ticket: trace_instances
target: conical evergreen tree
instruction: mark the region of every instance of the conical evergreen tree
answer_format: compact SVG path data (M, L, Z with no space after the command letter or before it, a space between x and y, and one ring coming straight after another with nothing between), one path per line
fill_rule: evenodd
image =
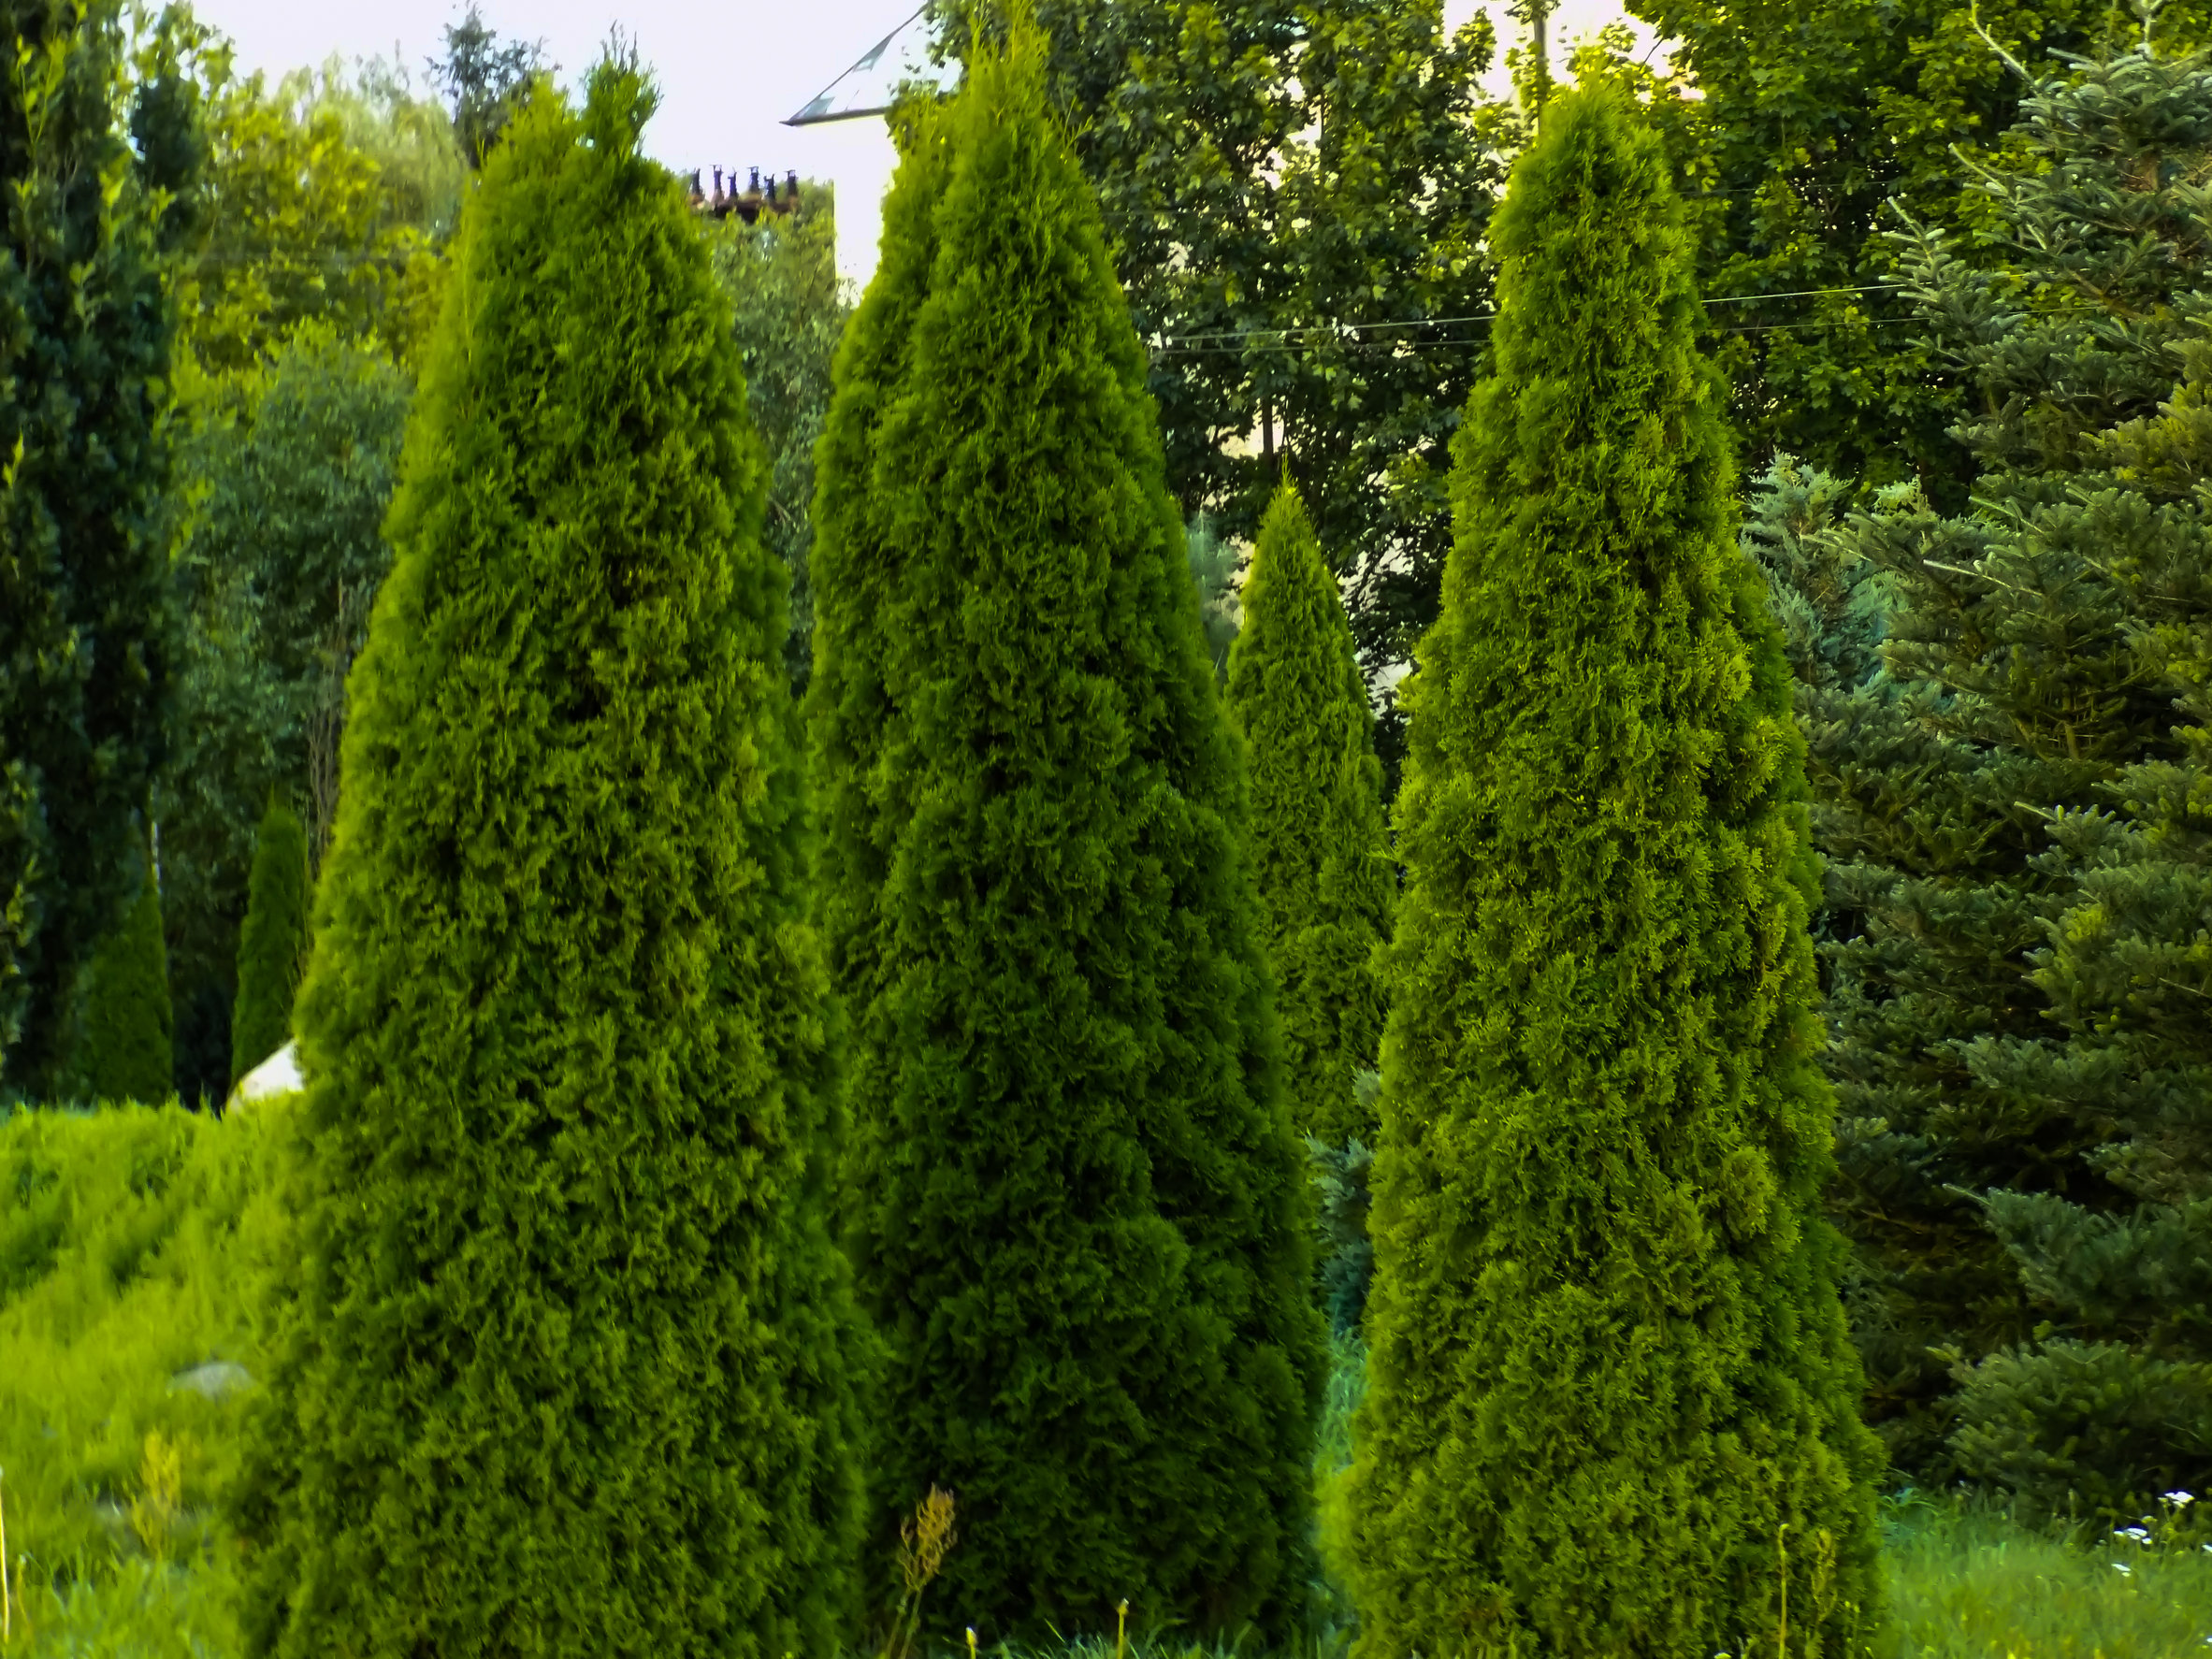
M1332 1145L1372 1136L1372 1118L1353 1090L1354 1073L1374 1064L1385 1008L1371 959L1386 932L1395 883L1381 801L1381 768L1373 752L1371 710L1340 595L1295 488L1284 483L1263 522L1241 598L1243 623L1229 653L1228 700L1246 739L1251 783L1251 845L1281 1018L1287 1087L1295 1127Z
M1835 719L1812 729L1831 904L1858 918L1830 955L1841 1176L1830 1202L1865 1267L1871 1293L1854 1310L1869 1377L1868 1412L1898 1467L1922 1482L1960 1473L1947 1450L1959 1374L2047 1328L2067 1338L2095 1328L2031 1291L1974 1200L1994 1189L2119 1216L2136 1201L2099 1160L2118 1117L2111 1065L2079 1056L2035 976L2033 958L2075 891L2076 873L2051 846L2055 816L2110 804L2106 790L2130 765L2176 757L2172 696L2134 644L2151 593L2124 580L2161 517L2105 442L2114 427L2152 415L2171 394L2208 266L2201 169L2212 159L2212 63L2129 47L2100 62L2073 61L2022 100L2014 170L1980 180L1989 209L1972 256L1939 227L1910 226L1897 235L1935 356L1960 376L1979 414L1953 431L1976 475L1972 511L1946 517L1918 499L1850 518L1836 551L1882 570L1891 586L1883 719ZM1979 269L1995 244L2007 264Z
M152 859L147 858L139 895L124 912L122 925L102 943L90 967L82 1028L79 1040L84 1083L94 1100L160 1103L173 1093L173 1024L158 883Z
M600 65L579 117L542 84L488 162L469 207L389 524L397 555L350 683L339 816L317 897L316 943L296 1016L304 1073L304 1235L296 1308L259 1409L238 1517L255 1551L246 1627L256 1654L816 1654L838 1650L856 1593L858 1325L831 1225L823 963L801 911L804 845L794 713L781 664L786 573L759 537L765 482L720 297L676 182L637 149L653 95L632 65Z
M2085 495L2083 533L2132 615L2131 654L2148 684L2176 697L2179 756L2132 762L2100 789L2104 804L2058 813L2053 828L2071 896L2031 974L2069 1033L2047 1050L2054 1089L2095 1104L2102 1138L2084 1160L2135 1202L2101 1210L2044 1190L1983 1194L1983 1219L2010 1255L2043 1325L2035 1341L1964 1367L1951 1447L1963 1473L2006 1489L2025 1511L2133 1522L2171 1490L2212 1491L2212 1029L2204 1013L2212 984L2212 339L2201 330L2207 301L2186 296L2201 329L2184 347L2188 377L2157 416L2125 423L2095 447L2115 483Z
M237 994L232 1019L233 1083L289 1042L293 1003L309 942L310 875L306 830L296 813L273 794L259 826L250 876L248 910L239 939Z
M910 116L887 213L883 262L843 350L817 477L817 665L809 694L829 824L819 888L835 964L854 1015L852 1234L858 1281L891 1349L880 1419L878 1542L933 1484L955 1493L960 1536L927 1603L948 1634L968 1623L986 1639L1109 1628L1124 1597L1135 1623L1286 1637L1300 1612L1308 1544L1310 1432L1322 1372L1301 1159L1279 1092L1277 1042L1244 839L1246 786L1201 631L1180 521L1166 493L1144 356L1115 283L1096 207L1047 107L1031 38L1005 59L979 54L949 105Z
M1757 570L1738 550L1719 388L1698 361L1688 241L1659 144L1602 85L1551 103L1491 232L1502 266L1493 377L1477 391L1458 441L1453 484L1459 528L1440 619L1416 661L1398 845L1410 874L1394 942L1375 1189L1370 1378L1347 1497L1363 1653L1674 1655L1776 1651L1784 1587L1792 1651L1836 1652L1872 1618L1877 1587L1872 1483L1880 1449L1856 1417L1859 1375L1835 1290L1843 1242L1817 1214L1831 1137L1807 916L1815 885L1785 656Z

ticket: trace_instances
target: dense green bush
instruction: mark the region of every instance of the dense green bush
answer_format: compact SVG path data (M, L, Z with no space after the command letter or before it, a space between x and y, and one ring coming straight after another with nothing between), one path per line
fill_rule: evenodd
M1598 87L1551 103L1491 232L1502 266L1493 377L1477 391L1455 449L1457 531L1440 622L1424 642L1410 686L1410 762L1396 810L1408 880L1394 944L1372 1215L1377 1273L1366 1327L1372 1360L1345 1514L1364 1655L1695 1654L1776 1650L1785 1594L1791 1639L1821 1652L1847 1645L1875 1621L1874 1441L1856 1415L1860 1376L1836 1292L1842 1241L1817 1212L1832 1132L1807 918L1818 874L1804 829L1802 761L1782 643L1757 569L1740 554L1720 393L1696 353L1689 241L1661 150L1620 93Z
M143 876L138 898L124 911L120 927L109 934L95 952L88 972L81 1028L78 1035L79 1072L84 1090L94 1100L158 1104L173 1095L173 1022L166 967L161 898L151 858L139 859Z
M787 574L759 539L765 476L706 251L674 180L638 151L654 95L631 65L597 66L580 114L542 82L483 167L418 394L390 529L397 553L351 679L336 830L317 889L315 943L294 1017L306 1085L300 1270L248 1444L236 1516L253 1552L243 1621L253 1653L786 1655L832 1652L846 1637L856 1568L859 1328L830 1225L825 971L800 911L805 850L794 714L782 662Z
M1338 589L1295 488L1285 483L1266 512L1241 596L1242 624L1228 655L1227 699L1245 740L1251 782L1251 847L1282 1026L1287 1092L1297 1129L1334 1144L1374 1132L1352 1078L1375 1061L1385 1002L1371 959L1388 932L1395 879L1381 804L1381 768L1373 752L1371 708Z
M2055 1338L1990 1356L1962 1372L1958 1421L1950 1438L1960 1464L1973 1478L2012 1496L2023 1515L2039 1521L2079 1516L2109 1526L2132 1521L2163 1493L2178 1490L2212 1494L2212 1365L2158 1358L2118 1344Z
M246 917L239 937L237 994L232 1019L233 1053L231 1074L232 1084L282 1047L290 1038L291 1011L309 942L310 872L306 830L295 810L272 794L257 831Z
M1287 1119L1245 837L1245 780L1200 630L1181 521L1166 494L1145 367L1089 190L1047 105L1032 42L976 61L949 106L910 113L885 218L884 259L842 350L817 493L815 675L809 692L828 823L818 896L855 1024L852 1234L858 1280L892 1349L882 1411L877 1543L933 1484L956 1493L960 1539L925 1607L946 1639L1110 1630L1124 1597L1135 1625L1279 1637L1297 1624L1308 1575L1310 1429L1323 1365L1300 1153Z
M204 1533L236 1464L237 1394L171 1386L176 1377L210 1363L240 1365L249 1378L261 1375L266 1274L291 1250L282 1168L291 1102L276 1099L219 1121L175 1106L110 1108L94 1113L23 1110L0 1119L0 1452L10 1557L28 1556L34 1580L74 1575L145 1547L128 1523L127 1506L140 1492L146 1435L156 1433L181 1454L181 1489L174 1528L180 1547Z

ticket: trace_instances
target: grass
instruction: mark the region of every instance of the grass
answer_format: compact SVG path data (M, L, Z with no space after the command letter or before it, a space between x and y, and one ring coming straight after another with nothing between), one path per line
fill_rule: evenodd
M1884 1502L1892 1626L1877 1659L2182 1659L2190 1653L2212 1653L2212 1558L2202 1534L2172 1525L2174 1507L2143 1528L2146 1539L2026 1527L1998 1505L1955 1493L1936 1500L1909 1493Z
M1932 1502L1914 1496L1886 1502L1894 1624L1876 1659L2176 1659L2205 1651L2212 1633L2212 1556L2196 1547L2162 1549L2117 1538L2089 1549L2017 1524L1989 1506L1957 1497ZM32 1593L33 1635L8 1652L31 1659L112 1655L119 1659L217 1659L236 1652L234 1628L221 1593L223 1571L160 1566L141 1559L122 1561L66 1588ZM1117 1650L1111 1633L1020 1659L1110 1659ZM1128 1659L1200 1659L1206 1651L1181 1643L1132 1642Z
M228 1659L239 1651L228 1560L203 1526L225 1473L234 1406L169 1388L172 1375L217 1357L257 1363L255 1281L283 1240L270 1160L278 1156L284 1115L221 1125L172 1110L0 1118L0 1501L12 1580L6 1659ZM2175 1504L2132 1536L2031 1527L1986 1499L1907 1492L1883 1501L1891 1624L1870 1659L2179 1659L2212 1649L2212 1529ZM1355 1338L1338 1343L1315 1460L1323 1480L1347 1464L1365 1357ZM1124 1651L1110 1631L1020 1656L986 1649L991 1659L1222 1659L1196 1646L1135 1634ZM1323 1579L1300 1659L1337 1659L1348 1650L1353 1612L1341 1586Z
M2175 1539L2160 1524L2147 1528L2148 1539L2067 1537L2019 1523L1995 1505L1958 1493L1934 1497L1908 1493L1883 1501L1893 1624L1873 1659L2181 1659L2212 1647L2212 1554L2192 1539ZM203 1552L196 1567L161 1565L141 1557L120 1557L31 1589L29 1639L20 1619L7 1658L224 1659L238 1652L224 1566ZM1024 1654L985 1649L990 1659L1114 1659L1118 1647L1109 1633ZM1133 1639L1125 1659L1226 1659L1190 1643ZM1341 1629L1323 1636L1298 1659L1331 1659L1346 1646Z

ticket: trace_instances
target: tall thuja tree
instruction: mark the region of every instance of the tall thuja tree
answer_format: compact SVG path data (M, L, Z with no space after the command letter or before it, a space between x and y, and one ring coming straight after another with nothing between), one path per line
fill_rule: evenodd
M391 526L398 555L352 678L339 822L317 894L316 944L296 1017L305 1076L301 1268L251 1442L237 1519L254 1548L246 1631L253 1653L826 1653L846 1639L855 1580L857 1324L832 1231L822 961L800 911L804 848L795 718L781 664L786 573L759 540L764 472L728 344L730 315L675 180L638 151L654 96L632 65L596 67L581 115L542 86L484 166L419 397Z
M1165 490L1144 358L1115 281L1094 200L1048 108L1035 43L1024 36L1007 57L978 55L952 103L905 119L904 160L887 205L884 259L842 350L817 482L816 666L809 695L829 837L817 888L854 1023L851 1239L858 1279L891 1350L881 1402L875 1533L882 1545L933 1484L956 1493L960 1538L930 1599L946 1635L969 1623L990 1640L1107 1626L1124 1597L1136 1623L1285 1637L1297 1622L1307 1575L1309 1442L1321 1369L1300 1156L1289 1124L1245 836L1245 779L1202 638L1179 513Z
M2169 398L2212 244L2204 167L2212 155L2212 66L2204 56L2127 50L2039 83L2007 145L2033 163L1980 179L2005 268L1977 269L1937 230L1907 225L1897 240L1931 349L1971 395L1977 413L1954 430L1977 481L1971 509L1948 517L1921 499L1854 515L1837 534L1842 551L1880 568L1892 588L1884 669L1903 718L1814 736L1830 903L1860 920L1830 959L1842 1173L1832 1202L1877 1291L1862 1323L1873 1420L1900 1466L1924 1479L1945 1477L1956 1367L2028 1340L2047 1320L1969 1195L1997 1189L2117 1212L2133 1201L2089 1155L2110 1137L2106 1075L2065 1063L2069 1044L2031 960L2074 888L2048 836L2053 813L2108 804L2104 790L2127 766L2174 757L2172 698L2132 644L2144 599L2114 573L2132 548L2099 498L2138 495L2104 436Z
M309 942L310 861L306 829L296 811L273 792L257 830L249 885L249 902L239 942L237 993L231 1027L233 1046L230 1074L233 1084L289 1041L292 1008Z
M1353 1089L1354 1073L1374 1064L1385 1007L1371 959L1386 932L1395 880L1381 800L1381 768L1372 752L1370 706L1338 590L1295 487L1285 484L1267 512L1241 597L1243 623L1230 652L1227 699L1245 738L1251 780L1251 856L1265 916L1265 936L1277 978L1287 1089L1294 1126L1331 1144L1372 1136L1372 1116Z
M1493 225L1502 284L1493 377L1476 393L1455 454L1458 533L1440 619L1417 657L1397 843L1409 873L1393 945L1375 1190L1369 1385L1346 1498L1362 1652L1677 1654L1770 1650L1784 1621L1806 1651L1841 1649L1871 1623L1877 1588L1872 1484L1880 1448L1857 1419L1859 1374L1836 1290L1843 1245L1817 1210L1832 1154L1808 916L1815 882L1787 669L1758 572L1736 549L1731 466L1717 387L1696 353L1691 247L1657 142L1604 85L1554 101Z
M2129 642L2145 674L2176 700L2178 753L2129 764L2100 788L2101 803L2059 814L2053 830L2072 892L2031 975L2070 1036L2046 1058L2068 1094L2095 1101L2103 1140L2084 1156L2134 1201L2127 1208L2100 1211L2050 1191L1989 1191L1983 1217L2016 1262L2033 1306L2052 1320L2036 1343L1993 1354L1963 1376L1953 1449L1967 1474L2004 1486L2038 1511L2076 1510L2132 1522L2166 1491L2212 1486L2212 1045L2204 1013L2212 980L2212 529L2205 488L2212 477L2212 353L2197 301L2198 330L2184 347L2190 374L2160 415L2126 423L2098 447L2120 483L2079 492L2091 541L2132 615Z
M173 1023L163 934L162 902L152 858L143 856L132 861L140 880L139 891L116 928L94 952L86 979L83 1021L78 1039L77 1083L90 1099L159 1104L172 1094Z
M81 965L120 917L136 887L150 790L163 757L169 657L164 501L172 315L166 281L191 218L188 195L199 165L195 95L177 55L181 31L168 16L133 55L120 0L94 0L80 7L12 0L0 10L0 38L14 41L16 67L0 86L0 174L10 185L0 245L0 443L7 484L0 499L0 759L15 806L0 814L0 906L21 894L15 950L21 1035L0 1063L10 1082L47 1087L68 1057L70 1010Z
M1433 617L1450 527L1444 494L1448 442L1482 359L1470 318L1490 309L1489 264L1480 253L1483 225L1522 127L1510 107L1485 101L1481 80L1494 55L1493 24L1482 12L1452 30L1439 0L1036 0L1053 99L1100 207L1136 327L1150 347L1148 384L1159 404L1168 486L1190 517L1209 510L1231 539L1250 542L1287 462L1348 588L1355 638L1371 677L1402 661ZM962 52L977 22L990 34L1005 7L939 6L947 50ZM1394 776L1400 722L1387 696L1376 737Z

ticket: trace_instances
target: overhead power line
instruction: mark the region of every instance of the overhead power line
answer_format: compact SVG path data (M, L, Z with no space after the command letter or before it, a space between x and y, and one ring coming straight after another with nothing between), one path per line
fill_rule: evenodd
M1197 342L1222 340L1251 342L1264 340L1279 341L1308 336L1339 337L1388 329L1417 329L1495 320L1498 312L1493 310L1453 316L1360 324L1320 324L1279 329L1239 329L1201 332L1167 337L1154 344L1155 352L1178 352ZM1900 289L1912 284L1895 281L1809 290L1745 294L1709 297L1700 303L1709 306L1754 301L1836 296Z

